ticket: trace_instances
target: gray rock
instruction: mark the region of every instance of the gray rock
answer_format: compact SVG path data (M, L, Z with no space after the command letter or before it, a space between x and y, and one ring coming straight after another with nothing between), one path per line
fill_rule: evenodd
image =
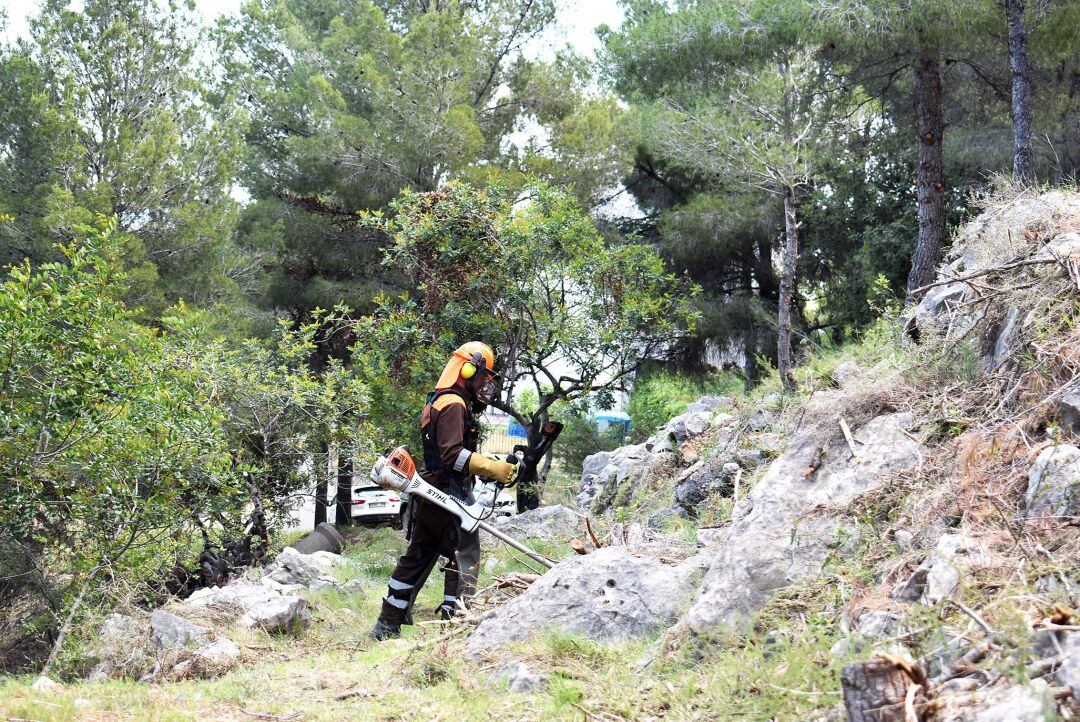
M851 361L845 361L836 367L830 377L833 384L838 387L843 388L850 386L860 381L864 374L863 369L857 364Z
M514 661L505 668L503 675L508 686L508 690L513 693L521 693L533 691L544 687L548 681L546 676L533 672L528 665L520 661Z
M1074 632L1068 632L1061 643L1063 660L1056 672L1056 678L1061 685L1072 687L1072 697L1075 702L1080 703L1080 633Z
M968 694L938 695L941 706L935 719L941 722L1043 722L1049 719L1055 719L1053 699L1046 683L1042 680L1035 680L1027 684L1006 684Z
M811 429L793 439L787 451L772 464L763 478L733 512L733 521L690 608L682 621L693 634L706 635L744 622L780 588L822 574L822 565L830 553L842 552L857 536L857 530L844 525L826 512L810 513L820 506L840 506L884 482L890 476L915 466L919 461L918 445L903 432L912 422L911 415L900 413L876 417L856 432L863 444L859 459L853 459L845 443L832 444L814 473L804 477L804 472L819 455L819 441Z
M830 656L840 659L858 655L864 655L877 646L881 641L895 636L900 630L901 618L897 615L884 611L871 611L863 613L855 630L845 637L837 641L830 650Z
M252 628L260 628L271 633L300 631L310 626L311 616L307 608L307 601L303 598L292 596L276 596L251 608L243 614L240 620L241 626Z
M194 652L194 656L207 663L222 666L231 666L241 657L241 651L238 645L230 639L223 637L207 645L200 647Z
M707 547L715 545L722 541L726 532L726 527L705 527L697 529L695 537L696 543L699 547Z
M152 612L150 618L150 624L151 630L150 641L154 648L164 651L174 649L188 647L197 647L209 642L209 636L211 628L194 624L183 618L171 613L159 609Z
M336 577L339 570L351 565L343 556L324 551L319 551L309 554L304 554L291 547L285 547L266 571L265 576L282 585L297 585L311 588L314 584L320 588L338 587Z
M732 408L734 405L734 401L731 397L709 396L704 396L687 405L687 412L691 413L702 412L713 412L723 408Z
M280 596L278 592L261 583L258 584L246 579L240 579L224 587L210 587L197 590L185 600L185 604L196 609L200 608L213 607L219 610L231 608L239 614L266 602L275 597Z
M972 564L984 564L987 560L987 553L966 534L944 534L938 541L933 552L919 565L911 577L893 592L894 598L909 601L919 601L928 605L933 605L952 595L960 583L963 569Z
M687 412L684 424L687 438L693 438L701 435L709 428L712 417L711 413L707 411L702 411L698 412Z
M1071 433L1075 435L1080 435L1080 390L1066 395L1059 402L1059 411L1061 418L1063 427Z
M1063 444L1044 449L1039 455L1029 471L1029 480L1025 498L1028 517L1050 517L1073 516L1080 512L1080 448L1071 445Z
M1014 306L1007 311L1005 319L995 339L992 350L984 364L987 371L992 371L997 369L1008 360L1011 354L1018 327L1019 309Z
M908 530L898 529L893 532L893 540L898 550L902 552L910 551L914 548L915 536Z
M712 495L730 492L732 482L740 467L735 462L723 462L718 459L707 459L675 483L674 493L676 505L692 515L697 507Z
M149 627L147 623L126 615L114 613L106 616L98 632L98 640L93 654L99 660L89 674L89 681L100 681L127 675L140 676L152 663L153 652L149 647Z
M1080 258L1080 233L1072 232L1067 232L1056 237L1040 249L1036 257L1041 260Z
M771 423L771 414L767 411L763 409L759 409L752 414L748 420L747 425L748 429L752 432L759 432L768 428Z
M473 655L525 638L535 633L557 630L600 640L621 641L654 633L671 625L690 596L703 566L703 560L693 557L676 566L668 566L652 558L637 556L625 548L606 547L586 555L569 558L547 572L525 592L495 610L481 621L469 638L468 649Z
M523 512L517 515L497 518L494 524L499 530L521 541L532 539L558 544L567 542L574 538L581 537L585 534L584 523L580 514L562 505L550 505ZM482 544L491 548L496 546L500 543L488 534L481 534Z

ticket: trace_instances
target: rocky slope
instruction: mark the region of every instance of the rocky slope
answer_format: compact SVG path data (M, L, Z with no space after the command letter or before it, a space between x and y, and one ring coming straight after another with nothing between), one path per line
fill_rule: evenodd
M834 615L847 636L832 647L834 659L887 650L904 680L902 690L921 685L906 707L921 719L1042 719L1065 713L1080 701L1080 639L1070 626L1077 571L1070 559L1080 545L1073 523L1080 515L1080 334L1076 322L1080 292L1080 195L1053 193L993 204L961 234L937 283L908 317L904 335L869 368L848 361L835 367L828 381L792 407L773 394L751 404L706 396L645 442L586 458L577 499L581 512L600 518L635 516L643 527L664 528L681 518L720 518L720 527L700 530L701 550L689 560L655 560L657 534L650 548L603 549L560 565L525 593L481 622L468 645L476 653L554 626L601 640L654 633L679 620L666 637L669 646L689 641L703 654L729 635L770 632L758 614L779 594L790 594L832 574L837 565L861 565L865 580L841 604L803 610ZM853 684L844 689L847 702L861 694ZM706 569L700 581L689 569Z

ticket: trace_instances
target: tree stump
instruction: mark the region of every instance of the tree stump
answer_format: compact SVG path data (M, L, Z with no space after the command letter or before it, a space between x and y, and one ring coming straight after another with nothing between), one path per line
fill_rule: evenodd
M918 672L889 658L876 658L870 660L849 664L843 668L841 678L844 702L849 722L907 722L905 716L905 700L910 686L921 683Z

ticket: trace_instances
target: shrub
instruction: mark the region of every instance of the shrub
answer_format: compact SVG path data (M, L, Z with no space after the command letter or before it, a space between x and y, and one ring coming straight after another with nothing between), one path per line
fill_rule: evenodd
M742 391L742 381L732 373L724 373L713 375L684 375L661 369L657 369L638 375L629 401L628 412L632 421L632 437L638 442L650 436L671 418L683 412L688 404L704 395L735 395Z

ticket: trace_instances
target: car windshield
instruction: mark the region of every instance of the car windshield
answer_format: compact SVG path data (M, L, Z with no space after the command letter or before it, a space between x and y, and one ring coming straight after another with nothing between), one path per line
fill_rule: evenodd
M366 485L354 488L356 492L368 492L379 491L383 490L382 487L375 485Z

